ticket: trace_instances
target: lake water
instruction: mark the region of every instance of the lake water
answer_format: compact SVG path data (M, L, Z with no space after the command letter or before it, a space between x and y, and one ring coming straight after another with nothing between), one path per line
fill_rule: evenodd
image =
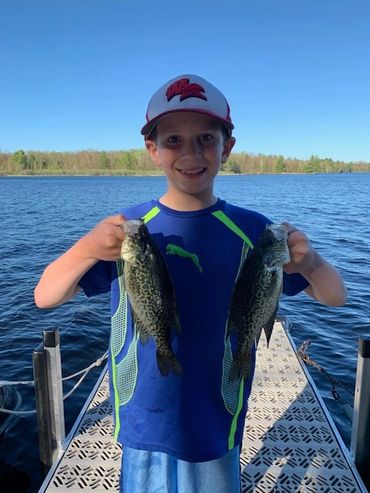
M103 218L128 205L160 196L165 189L165 179L161 177L6 177L0 179L0 379L15 381L32 380L32 351L40 344L42 330L59 327L61 336L63 375L69 375L86 367L106 351L109 334L109 303L107 295L88 300L82 294L64 306L45 311L38 310L33 303L33 290L45 266ZM339 308L323 307L303 294L290 299L282 298L279 314L289 317L292 323L292 334L297 346L309 337L312 341L308 355L353 391L355 379L358 337L370 335L370 266L369 246L370 174L221 176L216 179L217 195L237 205L257 210L277 222L286 220L306 232L320 253L340 269L348 287L349 297L346 306ZM36 492L42 479L38 458L36 419L34 415L21 418L0 438L0 484L3 489L7 481L13 482L13 492ZM348 443L351 424L344 411L344 403L352 403L352 395L338 387L341 399L334 401L329 380L313 369L312 375L344 439ZM78 389L65 403L66 427L70 428L102 369L95 369ZM23 399L22 409L35 409L33 387L17 387ZM73 384L65 382L65 393Z

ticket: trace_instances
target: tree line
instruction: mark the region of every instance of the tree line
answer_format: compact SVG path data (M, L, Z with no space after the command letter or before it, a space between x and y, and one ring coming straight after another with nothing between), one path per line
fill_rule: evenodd
M119 151L103 151L89 150L73 152L47 152L18 150L12 153L0 152L0 175L111 175L115 174L122 175L161 174L160 170L154 166L145 148ZM331 173L354 172L370 172L370 163L362 162L346 162L333 160L329 158L323 158L313 155L307 160L295 158L287 158L281 155L269 155L240 152L231 154L227 162L221 165L221 172L236 174L263 174L286 173Z

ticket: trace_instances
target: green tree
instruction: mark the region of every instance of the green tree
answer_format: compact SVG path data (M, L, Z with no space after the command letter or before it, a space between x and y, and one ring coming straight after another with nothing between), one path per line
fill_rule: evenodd
M18 150L13 153L11 157L11 163L15 165L17 169L19 169L23 171L28 169L28 161L26 153L22 150Z
M276 172L278 173L282 173L286 172L287 168L286 163L283 156L278 156L276 163Z
M259 153L258 156L259 168L259 172L263 174L266 173L266 156L262 155L264 154Z
M105 151L104 151L100 153L99 161L100 167L102 167L104 169L108 169L110 168L110 164L109 159Z
M229 167L230 171L236 174L240 174L241 172L241 168L239 164L234 161L231 161L227 164L229 164Z
M312 155L309 160L306 164L304 170L308 173L316 173L321 171L321 162L318 156L314 155Z
M123 151L119 159L119 161L121 165L124 169L129 170L133 169L134 165L131 155L130 151Z
M29 170L35 170L37 167L37 160L36 156L32 153L27 156L27 165Z

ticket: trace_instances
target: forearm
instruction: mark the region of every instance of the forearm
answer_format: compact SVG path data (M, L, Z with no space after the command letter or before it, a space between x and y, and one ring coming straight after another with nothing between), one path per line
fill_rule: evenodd
M305 290L306 293L321 303L330 306L342 306L346 302L347 296L347 291L340 274L335 268L324 259L314 250L313 258L310 266L300 272L307 280L311 284Z
M34 296L36 305L40 308L51 308L59 305L71 299L79 290L78 283L82 277L98 260L90 256L84 244L86 239L82 238L66 252L47 267L43 273L35 289Z
M99 260L114 261L119 258L124 235L122 227L125 217L120 214L119 215L107 217L98 224L88 233L84 236L64 254L48 266L42 275L34 293L36 305L41 308L51 308L61 304L67 301L76 294L79 290L78 284L83 275Z

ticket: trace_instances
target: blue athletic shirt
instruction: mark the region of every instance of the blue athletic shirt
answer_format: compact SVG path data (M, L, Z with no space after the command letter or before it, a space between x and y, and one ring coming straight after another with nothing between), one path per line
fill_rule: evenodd
M211 460L221 457L234 447L241 443L248 398L251 390L251 380L228 381L235 341L226 336L226 325L232 290L241 264L270 221L259 213L237 207L219 199L211 208L188 212L172 210L155 200L121 211L127 219L144 218L151 235L161 251L172 277L180 318L181 334L171 330L171 345L182 367L182 375L162 376L158 370L154 340L150 338L146 344L141 343L132 321L131 311L124 285L122 261L112 262L98 261L78 283L88 296L111 291L112 326L109 357L110 387L115 426L115 438L123 445L137 449L165 452L185 461L198 462ZM308 282L298 274L284 275L283 293L293 295L308 287Z

